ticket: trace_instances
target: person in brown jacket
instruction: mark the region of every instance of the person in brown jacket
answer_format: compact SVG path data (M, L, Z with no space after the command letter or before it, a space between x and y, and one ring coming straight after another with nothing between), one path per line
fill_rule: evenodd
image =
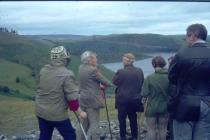
M100 109L104 107L103 103L101 102L99 93L100 89L100 84L106 87L111 86L111 84L99 71L97 67L97 58L95 53L90 51L86 51L81 55L81 59L82 63L79 68L79 82L80 88L79 86L80 94L80 102L79 100L82 109L87 113L87 117L88 118L84 119L83 124L84 130L86 130L88 138L94 140L99 140L100 138L99 129ZM77 139L80 140L84 140L84 136L81 129L79 127L77 130Z
M133 140L137 139L138 133L136 107L136 99L142 95L140 95L142 86L144 80L144 76L141 68L138 68L133 65L134 59L135 61L135 57L134 55L130 53L125 53L122 60L123 62L124 68L117 71L113 78L113 83L117 86L116 95L116 107L118 110L118 117L120 129L120 134L121 140L126 140L126 120L127 116L128 116L130 123L131 132Z

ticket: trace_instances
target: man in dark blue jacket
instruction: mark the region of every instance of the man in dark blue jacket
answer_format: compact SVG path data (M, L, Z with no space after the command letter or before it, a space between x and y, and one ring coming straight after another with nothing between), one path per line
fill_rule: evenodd
M201 24L191 24L187 29L186 40L188 47L181 50L176 54L170 65L169 70L169 79L172 84L176 85L176 101L174 113L173 130L174 136L174 140L210 140L210 49L207 45L206 41L207 35L207 30L205 26Z

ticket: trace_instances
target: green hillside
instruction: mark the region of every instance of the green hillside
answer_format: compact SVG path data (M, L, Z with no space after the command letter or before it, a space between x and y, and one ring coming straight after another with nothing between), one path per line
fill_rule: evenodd
M41 67L46 64L50 62L49 55L49 50L56 45L47 45L47 43L43 43L28 37L9 33L0 32L0 53L1 57L0 62L0 74L1 72L0 79L0 91L5 90L10 90L10 94L4 94L4 95L30 99L34 96L36 85L35 81ZM79 64L80 64L80 55L72 55L72 60L69 66L69 68L73 70L76 76L77 76ZM109 76L111 80L113 73L106 69L102 67L102 73Z
M95 52L98 54L99 62L100 63L105 63L121 61L121 58L123 54L127 52L131 52L135 54L138 60L139 59L140 59L148 57L145 53L157 52L175 52L181 48L185 47L186 45L184 38L185 40L185 35L169 35L151 34L147 33L149 34L123 34L101 35L86 36L70 35L42 35L30 36L28 37L33 37L40 40L50 43L55 42L53 43L63 45L65 46L69 49L71 53L77 56L82 55L80 54L86 50L90 50ZM208 43L209 41L209 35L208 37Z
M49 51L52 46L46 45L37 41L31 39L25 36L17 35L16 35L9 33L0 32L0 54L1 58L21 64L25 65L30 68L30 69L36 73L38 72L42 65L48 62L49 60Z
M151 52L156 51L154 52L161 51L175 51L181 47L180 44L180 40L178 40L171 36L166 35L152 34L120 34L118 35L112 35L101 37L100 40L106 41L114 43L120 42L122 44L126 44L131 47L135 47L140 48L142 52Z
M184 41L178 37L162 35L154 34L121 34L117 35L112 35L100 36L90 37L88 40L87 38L83 40L63 40L57 41L58 44L62 44L68 48L73 54L78 55L79 55L86 50L90 50L95 52L97 53L99 58L99 62L104 63L106 63L120 61L123 54L127 52L131 52L135 54L137 58L138 59L142 59L148 57L145 53L152 52L174 52L178 50L179 48L184 46Z
M1 90L0 90L2 95L18 97L21 98L32 99L35 93L36 85L36 80L33 76L32 70L27 67L23 65L8 61L1 59L0 60L0 84ZM9 90L9 91L6 90L6 86Z

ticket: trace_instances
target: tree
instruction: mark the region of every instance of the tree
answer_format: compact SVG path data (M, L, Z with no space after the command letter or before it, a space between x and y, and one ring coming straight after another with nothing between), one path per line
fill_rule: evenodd
M31 74L32 77L36 77L36 73L33 71Z
M16 77L16 83L20 83L20 78L18 77Z
M12 29L9 30L8 28L4 27L0 27L0 32L9 33L11 33L17 35L18 33L16 30Z

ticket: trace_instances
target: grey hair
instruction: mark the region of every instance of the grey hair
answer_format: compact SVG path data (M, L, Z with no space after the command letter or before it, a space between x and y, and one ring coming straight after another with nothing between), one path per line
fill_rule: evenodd
M92 56L96 56L96 53L95 53L91 51L86 51L82 53L81 58L81 62L85 64L89 64L90 59Z

